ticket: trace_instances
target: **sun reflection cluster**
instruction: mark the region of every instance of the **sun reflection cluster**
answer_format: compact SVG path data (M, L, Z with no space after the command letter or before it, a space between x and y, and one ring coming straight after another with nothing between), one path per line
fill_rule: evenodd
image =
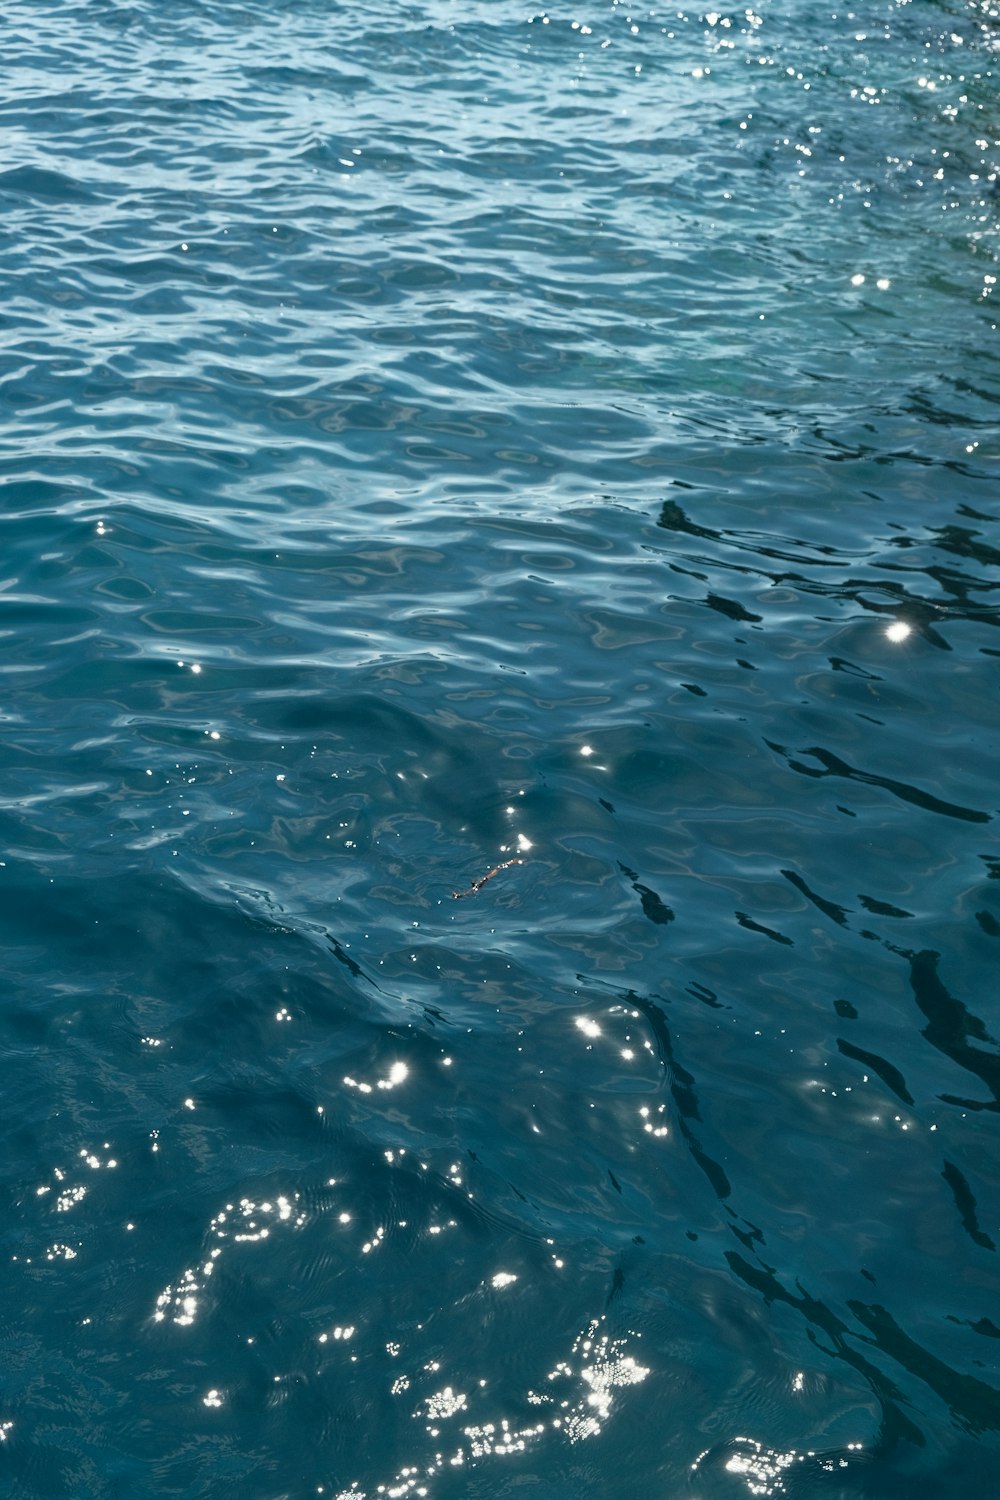
M519 1455L544 1440L548 1434L572 1445L597 1435L610 1417L618 1390L641 1383L651 1372L626 1352L629 1340L640 1336L631 1329L625 1336L613 1337L602 1328L604 1317L594 1319L574 1338L569 1355L554 1366L542 1391L528 1390L524 1396L529 1405L552 1411L534 1422L521 1423L499 1413L473 1414L477 1388L487 1389L486 1378L464 1388L452 1383L437 1385L413 1406L413 1419L422 1422L431 1438L440 1437L440 1424L468 1415L454 1449L434 1452L432 1461L420 1467L413 1463L400 1468L393 1477L364 1490L357 1482L332 1492L335 1500L373 1500L377 1496L430 1495L433 1479L441 1472L479 1463L484 1459ZM398 1375L391 1384L391 1395L404 1395L421 1376ZM434 1358L423 1365L424 1375L438 1376L442 1362ZM386 1346L394 1357L400 1353L399 1345Z
M297 1208L300 1195L296 1194L291 1199L281 1194L272 1200L256 1201L244 1196L237 1204L229 1203L210 1221L209 1235L216 1240L237 1243L257 1243L269 1238L273 1224L299 1228L306 1222L306 1215ZM199 1270L187 1267L175 1283L168 1284L157 1297L153 1314L154 1321L161 1322L168 1318L178 1326L188 1326L194 1322L199 1312L201 1295L223 1252L223 1245L213 1245Z
M620 1387L638 1384L650 1374L650 1368L641 1365L630 1355L625 1353L627 1338L613 1338L600 1331L603 1318L593 1321L575 1340L570 1353L580 1361L577 1367L570 1361L561 1362L549 1373L548 1380L552 1385L575 1377L588 1388L585 1395L575 1401L565 1398L557 1400L559 1414L553 1418L552 1426L561 1430L567 1439L574 1444L598 1434L610 1416L614 1392ZM528 1393L536 1404L548 1399L535 1393Z
M385 1394L406 1399L412 1419L432 1439L439 1439L445 1424L462 1424L444 1449L411 1461L373 1486L317 1486L316 1492L351 1500L375 1500L375 1496L429 1496L436 1476L485 1460L517 1455L543 1441L576 1444L599 1434L610 1418L624 1388L644 1382L651 1369L635 1360L629 1345L640 1336L634 1329L613 1337L602 1316L593 1318L573 1339L565 1358L559 1359L536 1389L525 1390L520 1399L534 1409L532 1422L490 1407L491 1380L475 1377L468 1368L452 1373L444 1352L410 1348L422 1325L383 1346L393 1365L386 1370ZM282 1227L297 1231L308 1219L297 1193L246 1197L227 1203L209 1222L202 1261L186 1270L157 1297L152 1319L187 1327L202 1314L206 1286L223 1257L237 1246L263 1243ZM345 1362L362 1358L363 1322L329 1322L314 1335L326 1358L340 1351ZM479 1284L480 1293L505 1291L521 1279L516 1271L496 1269ZM378 1224L354 1250L363 1256L390 1239L389 1227ZM199 1397L205 1408L225 1406L230 1393L214 1386ZM358 1216L329 1205L330 1223L353 1224ZM456 1228L455 1220L425 1226L430 1235ZM453 1161L444 1175L451 1180L460 1169ZM406 1154L403 1147L389 1154L396 1160ZM276 1373L276 1384L289 1378ZM336 1188L335 1178L324 1185Z
M467 1409L467 1397L465 1393L455 1390L449 1385L425 1399L418 1411L422 1411L432 1423L449 1419L458 1413ZM433 1436L437 1435L436 1429L430 1429Z
M639 1012L619 1005L608 1007L606 1025L609 1032L623 1022L628 1027L618 1039L609 1043L617 1047L618 1056L622 1061L630 1063L644 1056L648 1059L656 1055L651 1041L646 1037L640 1042L634 1037L630 1024L639 1019ZM573 1018L573 1024L588 1040L587 1051L594 1050L593 1044L603 1037L605 1028L589 1015L578 1015Z
M859 1442L848 1443L845 1452L832 1455L797 1449L777 1450L749 1437L738 1436L728 1445L733 1449L724 1466L726 1472L743 1480L749 1493L754 1496L768 1496L788 1493L784 1480L789 1470L798 1465L811 1464L828 1473L846 1469L850 1466L850 1456L860 1455L864 1446ZM705 1450L692 1465L692 1472L701 1468L710 1450Z
M522 1429L513 1428L508 1419L504 1418L496 1422L488 1422L479 1426L471 1426L464 1429L464 1433L470 1444L470 1456L475 1459L491 1454L503 1456L524 1451L529 1441L544 1433L544 1423Z
M56 1185L49 1183L42 1184L35 1188L35 1197L42 1198L55 1191L56 1195L54 1202L55 1212L68 1213L86 1198L89 1190L85 1184L68 1181L67 1171L57 1166L52 1173ZM81 1148L78 1154L81 1162L92 1172L103 1169L114 1170L118 1165L117 1158L109 1155L102 1159L99 1153L89 1148ZM102 1149L106 1152L110 1151L110 1142L104 1142ZM54 1258L50 1250L48 1259Z
M344 1077L343 1082L345 1087L354 1089L363 1094L370 1094L376 1090L391 1090L403 1083L409 1075L409 1069L407 1065L398 1061L390 1066L387 1074L371 1083L348 1076Z
M321 1333L318 1337L318 1343L325 1343L331 1339L335 1341L347 1341L352 1339L357 1330L355 1326L351 1325L338 1325L330 1332Z
M639 1113L642 1119L644 1132L658 1138L666 1137L670 1132L663 1118L667 1112L665 1104L659 1104L654 1115L647 1106L640 1106Z
M385 1227L380 1225L375 1230L369 1240L364 1243L361 1248L363 1254L369 1254L381 1245L385 1236Z

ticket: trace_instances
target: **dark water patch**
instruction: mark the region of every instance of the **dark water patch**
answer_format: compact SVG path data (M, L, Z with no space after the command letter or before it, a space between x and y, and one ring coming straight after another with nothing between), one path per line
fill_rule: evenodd
M963 1224L974 1243L982 1248L995 1251L996 1246L989 1236L982 1231L978 1223L975 1198L965 1177L954 1164L946 1161L943 1169L942 1175L954 1194L956 1206L961 1216Z
M95 195L84 183L63 173L35 166L22 166L9 169L0 174L0 196L7 196L16 201L21 198L48 200L58 203L78 203L92 201Z
M938 974L939 954L929 951L905 955L909 962L911 982L916 1003L928 1023L923 1033L927 1040L965 1069L985 1082L993 1096L992 1102L972 1107L994 1109L1000 1107L1000 1095L996 1092L1000 1081L1000 1055L995 1051L997 1044L981 1019L967 1009L964 1003L950 994Z
M881 1078L903 1104L913 1107L914 1101L907 1089L904 1078L900 1071L884 1058L858 1047L842 1038L837 1038L837 1049L844 1055L871 1069L877 1076Z
M892 781L860 770L842 761L830 752L818 747L803 752L819 761L824 769L816 770L799 761L793 761L784 747L768 742L769 748L788 758L789 767L799 774L813 777L840 776L884 788L904 801L909 802L933 812L971 822L982 823L992 821L990 813L946 803L921 789Z

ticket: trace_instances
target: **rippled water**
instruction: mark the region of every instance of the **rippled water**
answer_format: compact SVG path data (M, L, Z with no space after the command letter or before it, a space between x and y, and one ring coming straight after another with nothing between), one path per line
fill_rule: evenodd
M998 937L998 222L1000 13L993 0L688 11L609 4L544 13L484 0L344 6L313 0L13 0L4 7L2 111L2 776L4 1237L0 1467L12 1496L503 1497L535 1484L546 1497L993 1496L1000 1441Z

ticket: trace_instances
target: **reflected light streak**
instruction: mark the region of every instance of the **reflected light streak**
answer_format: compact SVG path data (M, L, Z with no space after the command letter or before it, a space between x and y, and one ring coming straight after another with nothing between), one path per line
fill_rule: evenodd
M348 1076L344 1077L343 1082L346 1087L352 1088L363 1094L371 1094L375 1089L390 1090L402 1084L409 1075L409 1069L407 1065L399 1061L391 1065L386 1076L375 1080L374 1084Z
M338 1325L329 1333L324 1332L318 1336L318 1342L322 1344L327 1342L331 1338L335 1341L346 1341L352 1339L357 1330L355 1326L351 1325L345 1326Z

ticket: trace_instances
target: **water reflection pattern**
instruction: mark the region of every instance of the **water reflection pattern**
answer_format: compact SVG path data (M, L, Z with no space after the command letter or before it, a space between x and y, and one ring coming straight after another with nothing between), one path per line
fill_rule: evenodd
M324 1365L317 1348L314 1370L298 1374L298 1380L321 1380L332 1368L341 1369L345 1352L351 1364L380 1357L388 1395L406 1398L406 1409L423 1434L411 1444L418 1451L391 1477L366 1489L359 1480L337 1491L337 1500L372 1495L432 1495L434 1475L488 1458L520 1454L549 1435L572 1445L598 1435L611 1415L618 1390L641 1383L651 1373L628 1351L642 1336L633 1330L614 1336L607 1331L607 1314L600 1314L577 1335L568 1352L513 1402L517 1407L538 1409L539 1419L524 1424L490 1409L490 1379L470 1380L468 1391L441 1384L442 1366L438 1358L421 1361L422 1323L406 1339L400 1334L386 1342L382 1351L369 1347L364 1326L341 1323L316 1335L317 1346L332 1345L331 1353L341 1357L335 1366ZM383 1243L386 1228L379 1225L367 1241L358 1245L359 1233L350 1210L338 1210L331 1191L338 1185L332 1180L311 1198L324 1206L308 1213L299 1194L258 1201L246 1197L228 1204L211 1219L199 1269L186 1269L157 1296L152 1319L187 1329L201 1317L219 1316L219 1304L209 1310L202 1306L210 1278L217 1273L253 1278L255 1268L245 1259L238 1269L227 1262L226 1252L242 1253L236 1247L262 1246L280 1234L301 1232L309 1223L314 1233L324 1233L324 1218L337 1225L336 1238L345 1265ZM519 1280L518 1275L500 1270L465 1299L485 1304L489 1291L503 1291ZM205 1408L223 1409L229 1394L224 1386L212 1386L201 1399ZM458 1228L454 1219L425 1226L427 1236ZM342 1230L354 1225L354 1245ZM272 1242L279 1266L285 1259ZM274 1384L282 1385L289 1377L278 1375ZM407 1221L398 1221L397 1230L407 1230ZM320 1483L317 1493L333 1492Z
M531 1483L549 1496L993 1497L1000 1446L996 1365L1000 1225L997 786L998 16L997 0L875 1L827 12L785 0L728 11L599 4L549 14L469 0L336 7L324 1L5 0L0 196L8 278L0 388L0 663L5 1227L0 1454L10 1494L47 1500L408 1495L504 1500Z

